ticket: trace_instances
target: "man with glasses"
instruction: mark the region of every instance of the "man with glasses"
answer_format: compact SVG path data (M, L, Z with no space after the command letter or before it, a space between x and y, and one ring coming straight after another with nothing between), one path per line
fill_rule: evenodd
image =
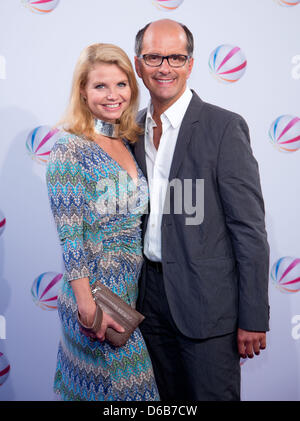
M151 357L158 386L162 400L240 400L240 357L252 357L266 347L266 333L269 319L268 282L269 250L264 222L264 208L257 163L251 152L248 128L243 118L236 114L204 102L186 86L193 67L193 36L187 27L171 20L165 19L148 24L136 35L135 68L150 93L151 100L147 109L140 112L139 122L146 132L134 146L136 159L148 179L150 198L150 213L145 215L143 227L145 264L142 272L138 308L146 317L141 326ZM190 208L196 213L202 205L205 217L198 223L191 221ZM187 206L186 179L191 181L194 207ZM204 180L204 193L199 202L197 185L198 180ZM181 200L183 205L179 213L178 206Z

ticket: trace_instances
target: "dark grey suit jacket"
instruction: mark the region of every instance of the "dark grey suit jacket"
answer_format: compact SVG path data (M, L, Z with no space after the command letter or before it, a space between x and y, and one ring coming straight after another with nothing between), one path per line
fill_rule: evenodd
M234 331L237 327L254 331L267 331L269 319L268 290L269 252L264 220L264 205L261 190L257 163L251 151L248 127L242 117L236 114L204 102L193 91L193 96L182 123L178 137L169 176L169 181L192 179L194 201L196 193L196 179L204 179L204 219L200 225L186 225L186 218L192 216L184 211L180 214L175 212L171 188L171 204L169 214L164 214L162 220L162 260L165 288L171 313L178 328L183 334L191 338L205 338L224 334ZM134 147L135 158L147 177L145 155L144 138L142 135ZM141 309L145 291L145 272L141 275L138 308ZM145 122L146 110L139 112L139 123L143 126ZM143 222L143 234L149 217L145 214Z

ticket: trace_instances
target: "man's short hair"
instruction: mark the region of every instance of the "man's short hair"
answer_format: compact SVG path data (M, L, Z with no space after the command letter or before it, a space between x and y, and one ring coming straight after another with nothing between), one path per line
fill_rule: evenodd
M136 56L140 56L142 49L142 45L145 32L152 22L150 22L147 24L141 29L138 32L135 39L135 52ZM193 55L194 45L194 40L193 35L186 25L183 24L179 22L177 23L182 27L185 32L187 39L187 53L190 57L191 56Z

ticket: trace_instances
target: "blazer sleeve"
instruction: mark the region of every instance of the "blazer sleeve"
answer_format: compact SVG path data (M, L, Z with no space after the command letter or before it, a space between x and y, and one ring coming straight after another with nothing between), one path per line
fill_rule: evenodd
M51 152L46 175L49 199L51 208L57 228L59 238L62 248L63 259L65 267L65 276L68 281L89 276L89 272L84 249L83 230L83 226L85 199L85 178L83 169L77 159L74 151L68 142L58 141L55 145Z
M252 153L248 127L245 121L239 116L232 119L227 125L224 131L219 151L217 170L219 190L227 227L231 238L237 264L239 288L239 327L246 330L255 331L269 331L268 277L269 273L269 248L265 226L265 212L259 177L258 165Z

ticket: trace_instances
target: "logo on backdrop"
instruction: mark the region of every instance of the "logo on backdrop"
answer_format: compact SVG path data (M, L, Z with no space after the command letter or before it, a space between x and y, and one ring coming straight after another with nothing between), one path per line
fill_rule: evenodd
M32 130L27 138L26 142L26 146L27 150L32 158L39 163L46 164L48 161L51 150L58 137L59 129L53 129L49 126L45 125L43 126L39 126Z
M5 78L6 80L6 60L4 56L0 55L0 79L4 80Z
M6 219L4 215L0 209L0 237L3 233L6 225Z
M300 2L300 0L275 0L275 2L282 6L287 7L295 6L299 4Z
M274 284L281 292L286 293L295 293L300 291L300 259L293 257L287 256L281 258L274 263L271 272L271 279Z
M58 6L59 2L59 0L22 0L22 3L32 11L32 12L40 14L46 14L51 12Z
M160 10L167 11L172 11L176 9L182 4L184 0L153 0L153 4Z
M269 131L269 135L270 139L273 144L279 151L286 152L293 152L297 151L300 147L300 118L290 115L280 115L271 125Z
M219 46L212 51L209 58L209 67L211 74L215 77L220 81L225 83L229 83L237 82L244 74L246 70L247 65L247 61L243 52L238 46L225 44Z
M299 80L300 78L300 55L295 55L294 57L293 55L291 62L294 66L292 68L291 75L294 80Z
M45 272L38 276L34 281L31 289L31 293L35 304L42 308L44 310L57 310L57 297L58 293L59 283L63 275L63 274L55 272Z
M1 387L6 380L7 380L10 370L10 366L8 361L6 357L3 353L0 352L0 385Z

